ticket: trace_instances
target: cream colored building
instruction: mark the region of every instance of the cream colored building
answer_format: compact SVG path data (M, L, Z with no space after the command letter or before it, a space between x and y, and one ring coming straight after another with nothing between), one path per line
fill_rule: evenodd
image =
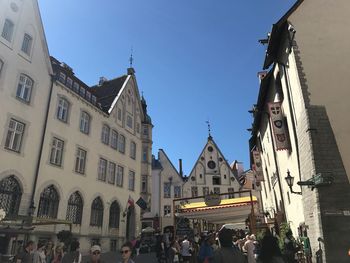
M2 112L0 119L2 134L0 154L0 205L7 213L7 217L1 222L0 229L1 253L13 253L26 237L36 241L43 239L56 241L56 232L72 229L73 236L80 241L82 253L86 253L92 244L99 243L104 251L115 250L126 240L138 235L141 230L141 216L143 212L136 203L141 197L150 206L151 180L152 120L147 114L147 105L145 99L140 96L133 68L129 68L127 74L111 80L101 78L96 86L90 87L74 75L74 71L67 65L49 56L38 7L36 0L0 1L0 23L1 27L0 46L0 96ZM11 225L10 230L6 230L7 225Z
M262 194L265 210L275 212L277 224L283 221L290 223L295 237L309 237L314 263L317 259L325 262L348 262L349 258L346 252L349 248L350 211L349 158L349 141L350 125L346 120L350 107L348 102L349 92L347 77L349 72L349 52L350 38L346 33L350 24L348 13L350 2L342 0L332 2L311 0L307 1L299 0L273 26L271 32L266 40L267 46L263 69L269 71L261 81L257 104L253 110L254 121L250 143L251 148L260 152L265 180ZM288 174L294 178L294 185L288 186L285 179ZM300 187L295 182L305 184ZM278 147L286 143L283 147Z

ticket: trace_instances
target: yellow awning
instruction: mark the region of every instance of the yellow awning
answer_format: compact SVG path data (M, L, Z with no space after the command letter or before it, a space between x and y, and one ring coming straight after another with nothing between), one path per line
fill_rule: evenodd
M248 197L244 197L236 198L225 199L221 200L220 205L216 206L210 206L211 209L212 208L218 208L228 206L238 205L242 204L246 204L251 202L251 199L249 195ZM180 209L191 209L204 208L208 208L209 206L206 205L205 202L196 202L192 203L186 204L180 206ZM257 198L254 196L252 196L252 200L253 202L257 202Z

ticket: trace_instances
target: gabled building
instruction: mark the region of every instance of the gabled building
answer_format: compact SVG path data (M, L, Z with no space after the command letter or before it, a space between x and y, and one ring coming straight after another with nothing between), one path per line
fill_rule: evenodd
M72 68L56 59L49 56L38 7L37 0L19 1L5 1L0 1L0 98L2 113L0 117L2 140L0 151L0 209L5 210L5 217L0 223L0 254L15 254L26 239L58 241L56 235L60 230L71 230L74 238L79 239L81 251L86 254L92 244L100 244L104 251L116 250L126 240L130 240L141 232L141 214L150 208L151 180L152 122L147 112L147 104L144 98L140 96L133 68L129 68L126 74L111 80L100 78L97 85L90 87L75 75ZM146 204L141 210L139 204Z
M217 194L235 192L239 191L241 187L235 175L231 169L229 164L211 136L209 136L206 144L201 152L188 177L188 179L184 187L184 196L189 197L194 197L207 195L212 192ZM229 198L238 197L238 194L232 194Z
M350 94L347 81L350 38L347 34L350 22L347 11L350 7L349 1L336 1L331 4L327 1L307 0L309 1L297 1L287 13L276 22L266 40L267 48L263 69L269 72L262 78L257 103L252 110L254 121L250 143L251 150L259 151L264 175L263 191L262 195L264 207L269 212L274 211L278 223L284 221L289 222L295 236L303 239L310 238L313 260L321 259L325 262L347 262L348 258L350 222L349 217L350 205L348 201L350 196L349 173L349 141L346 136L350 133L350 124L345 120L350 108L347 98ZM301 186L296 185L297 180Z
M152 168L152 210L151 208L152 216L155 219L152 227L156 229L162 230L167 227L173 227L174 223L174 214L176 210L176 207L174 207L173 199L179 198L183 198L183 188L185 181L183 176L182 167L182 159L179 160L179 172L175 167L170 160L163 149L159 149L157 158L153 157Z

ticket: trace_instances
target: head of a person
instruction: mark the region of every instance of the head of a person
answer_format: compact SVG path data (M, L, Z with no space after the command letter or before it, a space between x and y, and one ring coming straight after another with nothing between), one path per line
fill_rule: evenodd
M46 246L46 242L42 241L39 241L37 246L37 250L41 250L40 251L44 249Z
M232 232L230 229L223 228L219 233L218 236L220 243L222 247L232 247L233 243L232 244L233 239Z
M101 247L98 245L93 245L90 250L90 254L91 256L92 262L98 262L100 258L101 252Z
M53 244L51 240L49 240L46 245L46 249L48 249L49 250L53 248Z
M70 247L70 251L72 252L76 251L80 248L80 244L79 241L75 240L74 239L71 243Z
M63 252L63 245L59 244L57 246L56 244L55 250L56 254L59 254Z
M269 234L266 234L261 241L261 252L259 256L260 260L263 262L270 262L273 256L281 256L281 252L279 247L278 245L277 238Z
M186 234L184 237L184 240L187 240L188 238Z
M35 242L31 240L30 240L26 243L25 248L28 252L29 250L29 252L34 250L35 246Z
M130 258L132 253L132 249L133 247L131 242L127 242L123 244L120 251L121 255L123 260L129 259Z

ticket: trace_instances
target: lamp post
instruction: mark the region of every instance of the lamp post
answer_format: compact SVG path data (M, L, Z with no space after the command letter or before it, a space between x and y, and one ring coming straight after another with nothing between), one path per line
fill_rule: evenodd
M293 178L290 174L290 172L291 171L287 170L287 177L285 177L286 182L290 189L290 192L296 194L302 195L302 192L297 192L293 191L292 187L294 183L294 176Z

